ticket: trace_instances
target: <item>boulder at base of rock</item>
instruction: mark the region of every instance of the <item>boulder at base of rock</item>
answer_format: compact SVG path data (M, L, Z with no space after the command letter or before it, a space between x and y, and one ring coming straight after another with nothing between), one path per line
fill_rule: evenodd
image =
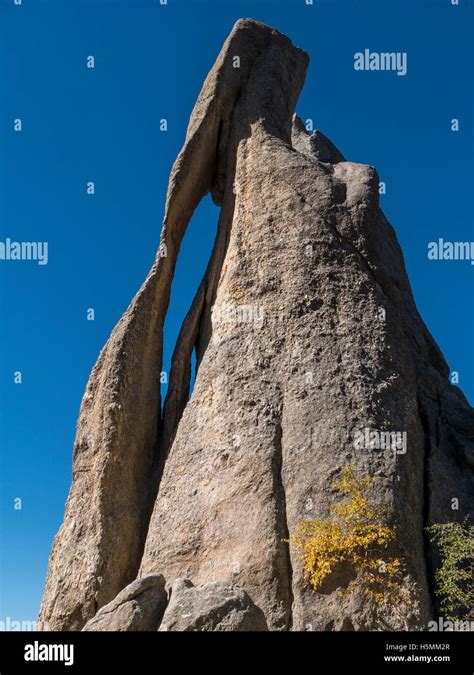
M120 592L115 599L100 609L95 616L84 626L83 631L156 631L164 612L167 602L167 594L165 590L165 578L158 574L137 579Z
M159 631L267 631L268 627L262 610L257 607L246 592L234 583L225 581L209 583L196 587L189 580L179 579L172 584L170 601L163 618Z

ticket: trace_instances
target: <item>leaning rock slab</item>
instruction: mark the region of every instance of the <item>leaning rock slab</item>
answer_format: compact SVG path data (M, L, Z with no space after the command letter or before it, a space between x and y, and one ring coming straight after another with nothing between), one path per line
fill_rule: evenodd
M237 585L231 582L220 582L210 583L197 587L187 580L179 579L171 586L171 598L158 631L235 631L239 632L250 631L267 631L268 629L264 614L253 602L249 595Z
M159 624L167 603L167 594L165 590L165 578L161 575L151 575L136 580L119 593L115 599L104 607L84 626L83 631L155 631Z

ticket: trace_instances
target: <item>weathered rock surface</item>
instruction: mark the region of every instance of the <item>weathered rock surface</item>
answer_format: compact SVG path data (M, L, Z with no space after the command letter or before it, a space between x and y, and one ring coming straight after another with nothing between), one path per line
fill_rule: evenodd
M231 582L212 582L196 587L188 580L180 579L173 583L170 590L171 598L158 631L228 631L237 632L248 631L255 632L268 630L264 614L253 602L246 592Z
M307 66L307 55L276 31L249 19L235 25L204 85L193 112L185 143L171 173L162 239L168 257L159 256L147 280L107 343L94 369L81 408L75 448L73 480L64 522L53 547L41 616L54 629L78 629L135 578L161 573L168 579L187 578L202 592L203 585L232 581L245 590L264 613L269 630L362 630L414 628L425 625L432 611L432 554L423 530L429 523L452 520L451 498L459 498L459 519L472 508L474 415L462 393L448 382L448 365L418 314L395 233L379 208L377 172L371 167L346 161L337 148L319 131L309 137L294 111ZM305 585L299 553L283 542L304 518L325 517L334 498L330 485L342 466L377 475L375 498L388 505L399 531L398 550L409 563L404 583L414 602L393 612L360 593L340 597L339 590L351 584L350 576L337 578L318 594ZM176 257L186 225L200 199L210 191L221 209L217 238L208 269L178 338L162 420L158 416L163 324ZM354 448L354 435L362 429L407 432L407 453ZM195 386L188 402L192 349L198 356ZM183 596L197 597L198 590L180 588Z
M115 631L119 632L132 631L156 631L161 620L167 604L168 597L165 588L165 578L161 575L151 575L147 577L137 579L120 592L116 598L98 611L94 618L88 621L82 631Z

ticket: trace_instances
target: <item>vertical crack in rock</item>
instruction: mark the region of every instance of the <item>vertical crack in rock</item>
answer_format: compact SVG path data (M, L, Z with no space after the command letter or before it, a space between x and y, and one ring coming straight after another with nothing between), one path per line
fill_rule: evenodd
M424 434L424 440L425 444L424 453L423 497L423 539L424 555L426 570L426 582L430 598L430 615L433 616L433 611L437 604L434 587L433 551L428 532L425 529L432 524L430 514L430 480L431 468L432 446L432 437L429 419L422 401L421 395L418 395L418 402L419 416Z
M279 526L277 532L280 541L281 551L283 565L286 570L287 589L288 597L287 605L286 630L291 631L293 623L293 574L291 557L289 545L286 543L289 539L290 534L287 511L285 490L284 471L284 463L285 459L284 450L284 436L283 432L284 406L284 400L282 397L281 410L279 413L275 436L275 446L276 450L274 474L275 485L274 490L278 512L278 518Z
M168 390L164 405L163 416L163 429L160 441L159 457L165 461L167 455L181 417L189 396L192 354L198 338L199 327L205 303L207 280L205 276L199 287L190 309L182 325L173 354L170 372Z

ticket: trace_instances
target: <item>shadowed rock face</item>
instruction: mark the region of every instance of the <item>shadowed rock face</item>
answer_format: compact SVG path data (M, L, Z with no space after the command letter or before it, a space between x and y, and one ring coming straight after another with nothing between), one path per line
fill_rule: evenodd
M378 205L378 178L374 168L349 162L320 131L309 136L294 111L309 59L283 35L254 21L242 20L235 25L205 83L192 114L185 142L171 173L160 250L148 278L112 334L92 372L81 407L74 453L73 481L62 526L53 545L40 618L54 630L78 630L137 577L161 574L167 579L188 578L198 587L213 582L237 582L263 612L270 630L395 629L425 625L431 613L431 552L422 532L425 525L452 519L451 498L459 498L459 519L470 509L474 440L474 416L462 393L448 382L448 367L417 312L397 238ZM409 563L404 583L414 602L396 613L377 607L369 597L354 593L341 598L337 590L351 582L343 575L318 594L304 585L298 552L282 542L305 518L326 516L334 496L329 486L341 468L349 463L358 471L377 475L374 497L388 505L399 531L398 551ZM198 202L210 191L221 212L215 245L207 270L177 341L162 419L159 389L163 326L176 259L186 226ZM355 432L365 429L407 432L407 454L353 448ZM195 386L188 402L193 348L199 357Z

